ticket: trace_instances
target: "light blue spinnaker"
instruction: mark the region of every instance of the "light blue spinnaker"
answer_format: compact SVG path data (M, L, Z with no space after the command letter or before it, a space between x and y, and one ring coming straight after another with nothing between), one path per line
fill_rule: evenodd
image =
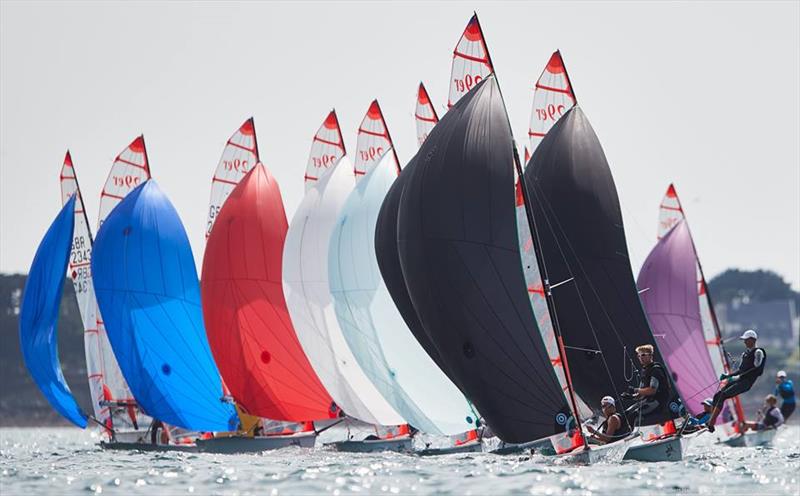
M92 269L98 302L112 347L134 397L147 414L169 424L196 431L223 431L235 429L238 421L233 405L222 402L222 385L218 370L212 358L203 323L198 278L188 237L175 209L151 178L131 192L113 210L100 228L94 246Z
M72 241L74 222L75 195L63 207L47 231L37 250L29 272L24 291L19 320L20 343L24 361L37 386L56 411L76 425L84 429L87 424L87 416L78 405L63 375L58 355L57 342L57 321Z
M346 201L331 237L329 249L329 277L336 315L346 340L362 369L384 397L408 423L428 434L452 435L475 429L476 416L463 395L435 364L415 339L396 308L384 284L378 267L374 244L377 217L384 198L397 175L391 153L386 153L381 161L361 179Z

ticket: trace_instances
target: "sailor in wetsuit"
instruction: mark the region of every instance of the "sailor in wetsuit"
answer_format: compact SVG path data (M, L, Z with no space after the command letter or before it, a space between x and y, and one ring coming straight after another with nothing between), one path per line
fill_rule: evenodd
M610 396L604 396L601 401L601 407L605 420L601 425L599 430L587 425L587 429L592 435L590 440L595 440L599 444L604 444L616 441L624 438L631 432L627 421L621 414L617 413L614 398Z
M663 365L654 361L654 349L652 345L647 344L636 347L637 356L643 368L639 388L630 387L628 393L621 396L634 399L638 402L626 410L629 418L634 414L644 417L651 415L661 415L668 406L670 395L670 383L666 370Z
M796 406L796 399L792 381L788 379L785 371L781 370L776 374L776 386L774 395L782 399L780 410L785 420L788 420L794 411Z
M771 394L766 397L764 406L760 414L761 419L757 422L744 422L745 429L754 430L776 429L782 425L785 420L780 410L777 406L777 397Z
M714 406L711 417L707 424L709 432L714 432L714 425L717 417L722 410L724 401L748 391L762 374L766 363L766 352L761 348L756 347L757 333L753 330L748 330L739 338L745 342L746 350L742 355L738 370L730 374L724 374L720 375L720 381L727 379L728 383L713 396Z

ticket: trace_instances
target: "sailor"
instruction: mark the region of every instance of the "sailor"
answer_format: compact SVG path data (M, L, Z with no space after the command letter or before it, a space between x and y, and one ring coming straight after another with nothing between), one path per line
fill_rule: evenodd
M782 425L785 420L780 410L777 406L777 397L771 394L766 396L763 409L759 412L760 420L757 422L744 422L745 429L756 430L776 429Z
M689 418L688 422L688 426L684 429L684 433L687 433L697 431L702 426L707 423L711 415L713 408L713 398L707 398L702 401L703 412L696 416Z
M600 425L600 431L587 424L587 430L592 434L591 438L595 440L600 444L610 443L623 438L629 434L630 430L626 421L621 414L617 413L614 398L610 396L606 396L601 399L601 406L603 415L606 420Z
M783 416L784 420L788 420L794 411L796 406L796 399L792 381L788 379L785 371L781 370L776 374L776 386L774 394L782 399L782 403L780 409Z
M766 353L763 348L755 347L758 336L754 330L747 330L739 339L744 341L746 349L741 358L738 370L730 374L721 374L720 381L728 379L727 384L718 391L713 398L714 406L711 417L707 424L708 430L714 433L714 425L717 417L722 410L723 402L750 390L757 379L763 372L766 362Z
M639 401L625 411L629 415L634 413L642 417L663 412L667 406L670 395L670 384L665 367L654 360L654 347L648 343L637 347L636 351L639 361L643 368L639 388L630 387L628 392L620 396L624 398L632 398Z

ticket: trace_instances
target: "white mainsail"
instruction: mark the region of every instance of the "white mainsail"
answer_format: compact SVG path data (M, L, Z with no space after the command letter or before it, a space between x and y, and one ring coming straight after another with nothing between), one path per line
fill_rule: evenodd
M390 135L379 104L377 100L373 100L358 128L357 136L356 157L354 163L354 172L357 182L381 161L384 155L391 151L394 158L395 171L399 173L399 162L394 151Z
M257 143L253 118L251 117L243 123L240 127L228 140L218 163L212 182L206 233L207 239L221 208L227 198L241 180L259 161Z
M493 68L480 25L476 14L474 14L465 29L454 50L448 101L448 108L452 107L457 101L488 75L493 73Z
M417 132L418 146L422 145L438 121L438 116L428 94L424 84L420 82L417 95L415 114L416 130Z
M403 419L386 401L366 376L353 355L337 322L329 286L328 249L330 238L342 206L355 185L355 178L352 166L344 155L344 146L335 113L331 112L314 139L306 172L306 193L291 222L287 233L283 256L283 286L289 312L303 350L321 381L336 403L347 415L372 424L395 425L404 423ZM328 157L326 163L319 157Z
M575 105L576 101L568 75L559 51L555 51L552 55L534 86L533 93L533 103L528 134L530 142L530 152L533 153L549 130L563 114Z
M61 200L64 205L72 195L76 195L73 238L68 269L68 276L72 281L84 330L84 343L86 359L87 373L93 410L95 418L106 427L118 430L133 427L133 419L138 422L144 419L132 410L112 417L112 410L105 402L110 400L126 402L132 400L132 396L114 355L104 328L100 323L91 272L91 259L93 240L77 177L69 150L65 157L60 174Z

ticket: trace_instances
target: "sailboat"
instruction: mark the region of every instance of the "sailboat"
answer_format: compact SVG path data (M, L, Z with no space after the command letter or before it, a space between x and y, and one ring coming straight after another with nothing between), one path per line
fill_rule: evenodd
M196 432L224 431L236 429L238 418L232 406L220 400L222 386L218 370L211 355L202 320L199 283L188 238L176 211L155 182L140 175L138 180L122 181L128 188L115 194L116 206L108 213L107 204L101 204L101 216L105 217L98 233L94 248L92 267L98 304L106 322L107 333L121 369L140 408L159 422ZM149 171L142 163L127 159L128 172ZM146 157L143 146L133 150L139 158Z
M713 368L715 377L708 383L716 386L716 379L721 373L729 374L732 370L729 355L725 350L719 325L698 254L692 238L687 219L674 185L670 183L659 207L658 231L657 236L659 240L663 239L677 224L683 222L692 248L692 255L695 261L696 284L701 326L707 349ZM747 445L747 440L759 437L749 433L743 434L744 411L739 396L726 401L721 418L725 420L721 425L717 425L718 432L727 438L725 442L731 445ZM716 390L708 390L707 396L712 396ZM761 444L761 440L757 440L753 444Z
M375 148L383 152L373 156L363 153L372 160L356 163L357 177L361 177L342 208L330 241L329 256L330 286L337 318L346 340L362 368L387 401L416 429L430 435L456 435L474 429L477 418L463 395L438 368L409 331L384 285L376 259L375 232L379 209L387 192L398 175L399 168L392 141L378 102L373 101L359 128L359 150ZM480 450L480 442L472 442L465 449ZM380 144L369 144L375 139L383 140Z
M717 378L703 333L697 289L696 266L693 247L687 224L682 219L659 240L643 264L637 281L643 306L646 312L658 347L665 359L674 384L686 409L694 416L703 412L702 400L714 394L717 384ZM682 459L693 436L682 435L683 428L676 434L631 448L626 456L640 461L674 461Z
M59 177L60 182L62 205L75 196L74 223L74 232L67 275L72 281L84 330L84 339L87 373L94 416L100 423L109 440L120 442L131 442L144 441L151 419L139 411L115 358L98 311L91 271L91 260L93 240L79 185L76 171L68 150Z
M58 356L57 337L57 324L65 274L68 266L74 231L74 212L78 195L73 195L64 205L45 234L38 247L28 274L23 294L19 318L19 334L24 363L38 388L54 409L65 418L80 428L86 428L89 418L78 405L64 377Z
M202 451L235 452L251 452L290 446L314 447L316 435L312 421L334 419L337 413L328 394L305 356L289 317L281 281L283 247L288 226L278 183L259 159L254 123L249 118L228 141L213 180L207 243L204 257L201 287L204 317L210 346L223 378L241 418L244 414L257 417L244 432L196 441ZM278 433L266 435L260 424L274 420L296 422L283 426Z
M314 137L304 177L306 193L289 226L283 252L283 287L288 310L300 343L311 365L342 415L372 425L392 426L405 424L405 420L383 397L366 375L353 355L336 318L330 288L328 246L340 211L355 184L356 178L355 170L349 162L335 111L331 111L318 130Z
M432 103L424 84L420 82L417 93L415 116L416 130L418 142L418 146L422 146L433 128L438 121L438 116Z

